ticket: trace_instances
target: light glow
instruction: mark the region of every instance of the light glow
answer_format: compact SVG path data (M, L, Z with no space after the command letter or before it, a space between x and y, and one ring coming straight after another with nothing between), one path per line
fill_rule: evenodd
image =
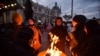
M17 5L15 2L14 5Z
M54 35L50 32L49 34L51 38L50 42L51 40L50 48L47 49L46 54L46 55L55 56L61 56L62 52L63 51L61 51L53 44L56 44L59 40L58 36Z
M4 7L7 8L7 6Z
M10 5L7 6L10 7Z
M14 5L15 4L11 4L12 8Z

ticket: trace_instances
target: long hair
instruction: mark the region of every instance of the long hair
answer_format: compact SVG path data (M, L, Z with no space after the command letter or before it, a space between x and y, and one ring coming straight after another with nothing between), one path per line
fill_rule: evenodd
M80 43L83 42L85 40L86 34L84 30L84 26L87 20L87 18L83 15L76 15L73 19L73 21L77 22L76 28L74 32L73 30L73 33L75 37L75 38L79 44Z
M75 15L77 16L73 17L73 21L77 22L79 25L84 25L86 23L87 19L84 15Z
M98 22L95 20L90 20L85 24L88 34L88 36L93 36L91 35L99 34L100 28Z

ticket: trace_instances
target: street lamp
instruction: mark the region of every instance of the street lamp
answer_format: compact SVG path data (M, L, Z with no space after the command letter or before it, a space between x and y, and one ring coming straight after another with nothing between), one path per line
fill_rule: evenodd
M66 15L66 13L63 17L68 21L71 17L71 15Z
M67 20L67 17L66 13L63 17Z
M71 19L73 16L73 0L71 2Z

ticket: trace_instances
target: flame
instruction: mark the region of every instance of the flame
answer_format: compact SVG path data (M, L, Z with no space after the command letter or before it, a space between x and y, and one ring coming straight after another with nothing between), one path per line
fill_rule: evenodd
M48 50L47 48L46 55L48 54L50 56L61 56L62 52L63 51L61 51L53 44L56 44L59 40L58 36L54 35L50 32L49 34L51 38L51 42L50 47Z

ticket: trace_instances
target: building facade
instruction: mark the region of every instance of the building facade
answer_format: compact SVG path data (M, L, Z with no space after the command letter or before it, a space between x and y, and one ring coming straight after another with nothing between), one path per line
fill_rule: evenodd
M2 3L4 5L0 6L0 14L1 12L0 17L0 24L12 23L12 15L14 12L18 12L23 15L21 16L24 18L25 18L23 9L24 5L24 3L28 0L9 0L5 1L5 0L4 1L2 0L2 2L0 4Z
M60 16L61 12L61 10L58 6L56 2L55 5L52 9L51 9L42 5L41 5L37 3L32 2L32 7L34 14L33 12L33 17L37 22L48 23L52 23L54 21L55 17Z
M49 8L34 2L31 0L30 1L32 4L33 15L33 19L37 20L36 21L36 22L47 23L52 23L54 21L55 17L60 16L61 12L61 10L58 6L56 2L54 6L52 9ZM16 5L19 4L17 5L21 8L17 8L14 10L10 9L12 10L4 11L0 16L0 24L2 24L3 22L3 24L7 23L11 23L12 21L12 13L16 11L22 14L22 15L25 20L25 12L24 14L25 10L24 12L25 8L26 10L25 3L27 3L28 0L15 0L17 1ZM10 4L4 5L4 7L7 6L11 6L10 5L15 3L16 2L11 2ZM10 8L6 7L5 9L9 9ZM1 11L1 6L0 9ZM10 2L10 0L8 1ZM14 7L14 6L13 5L13 7Z

